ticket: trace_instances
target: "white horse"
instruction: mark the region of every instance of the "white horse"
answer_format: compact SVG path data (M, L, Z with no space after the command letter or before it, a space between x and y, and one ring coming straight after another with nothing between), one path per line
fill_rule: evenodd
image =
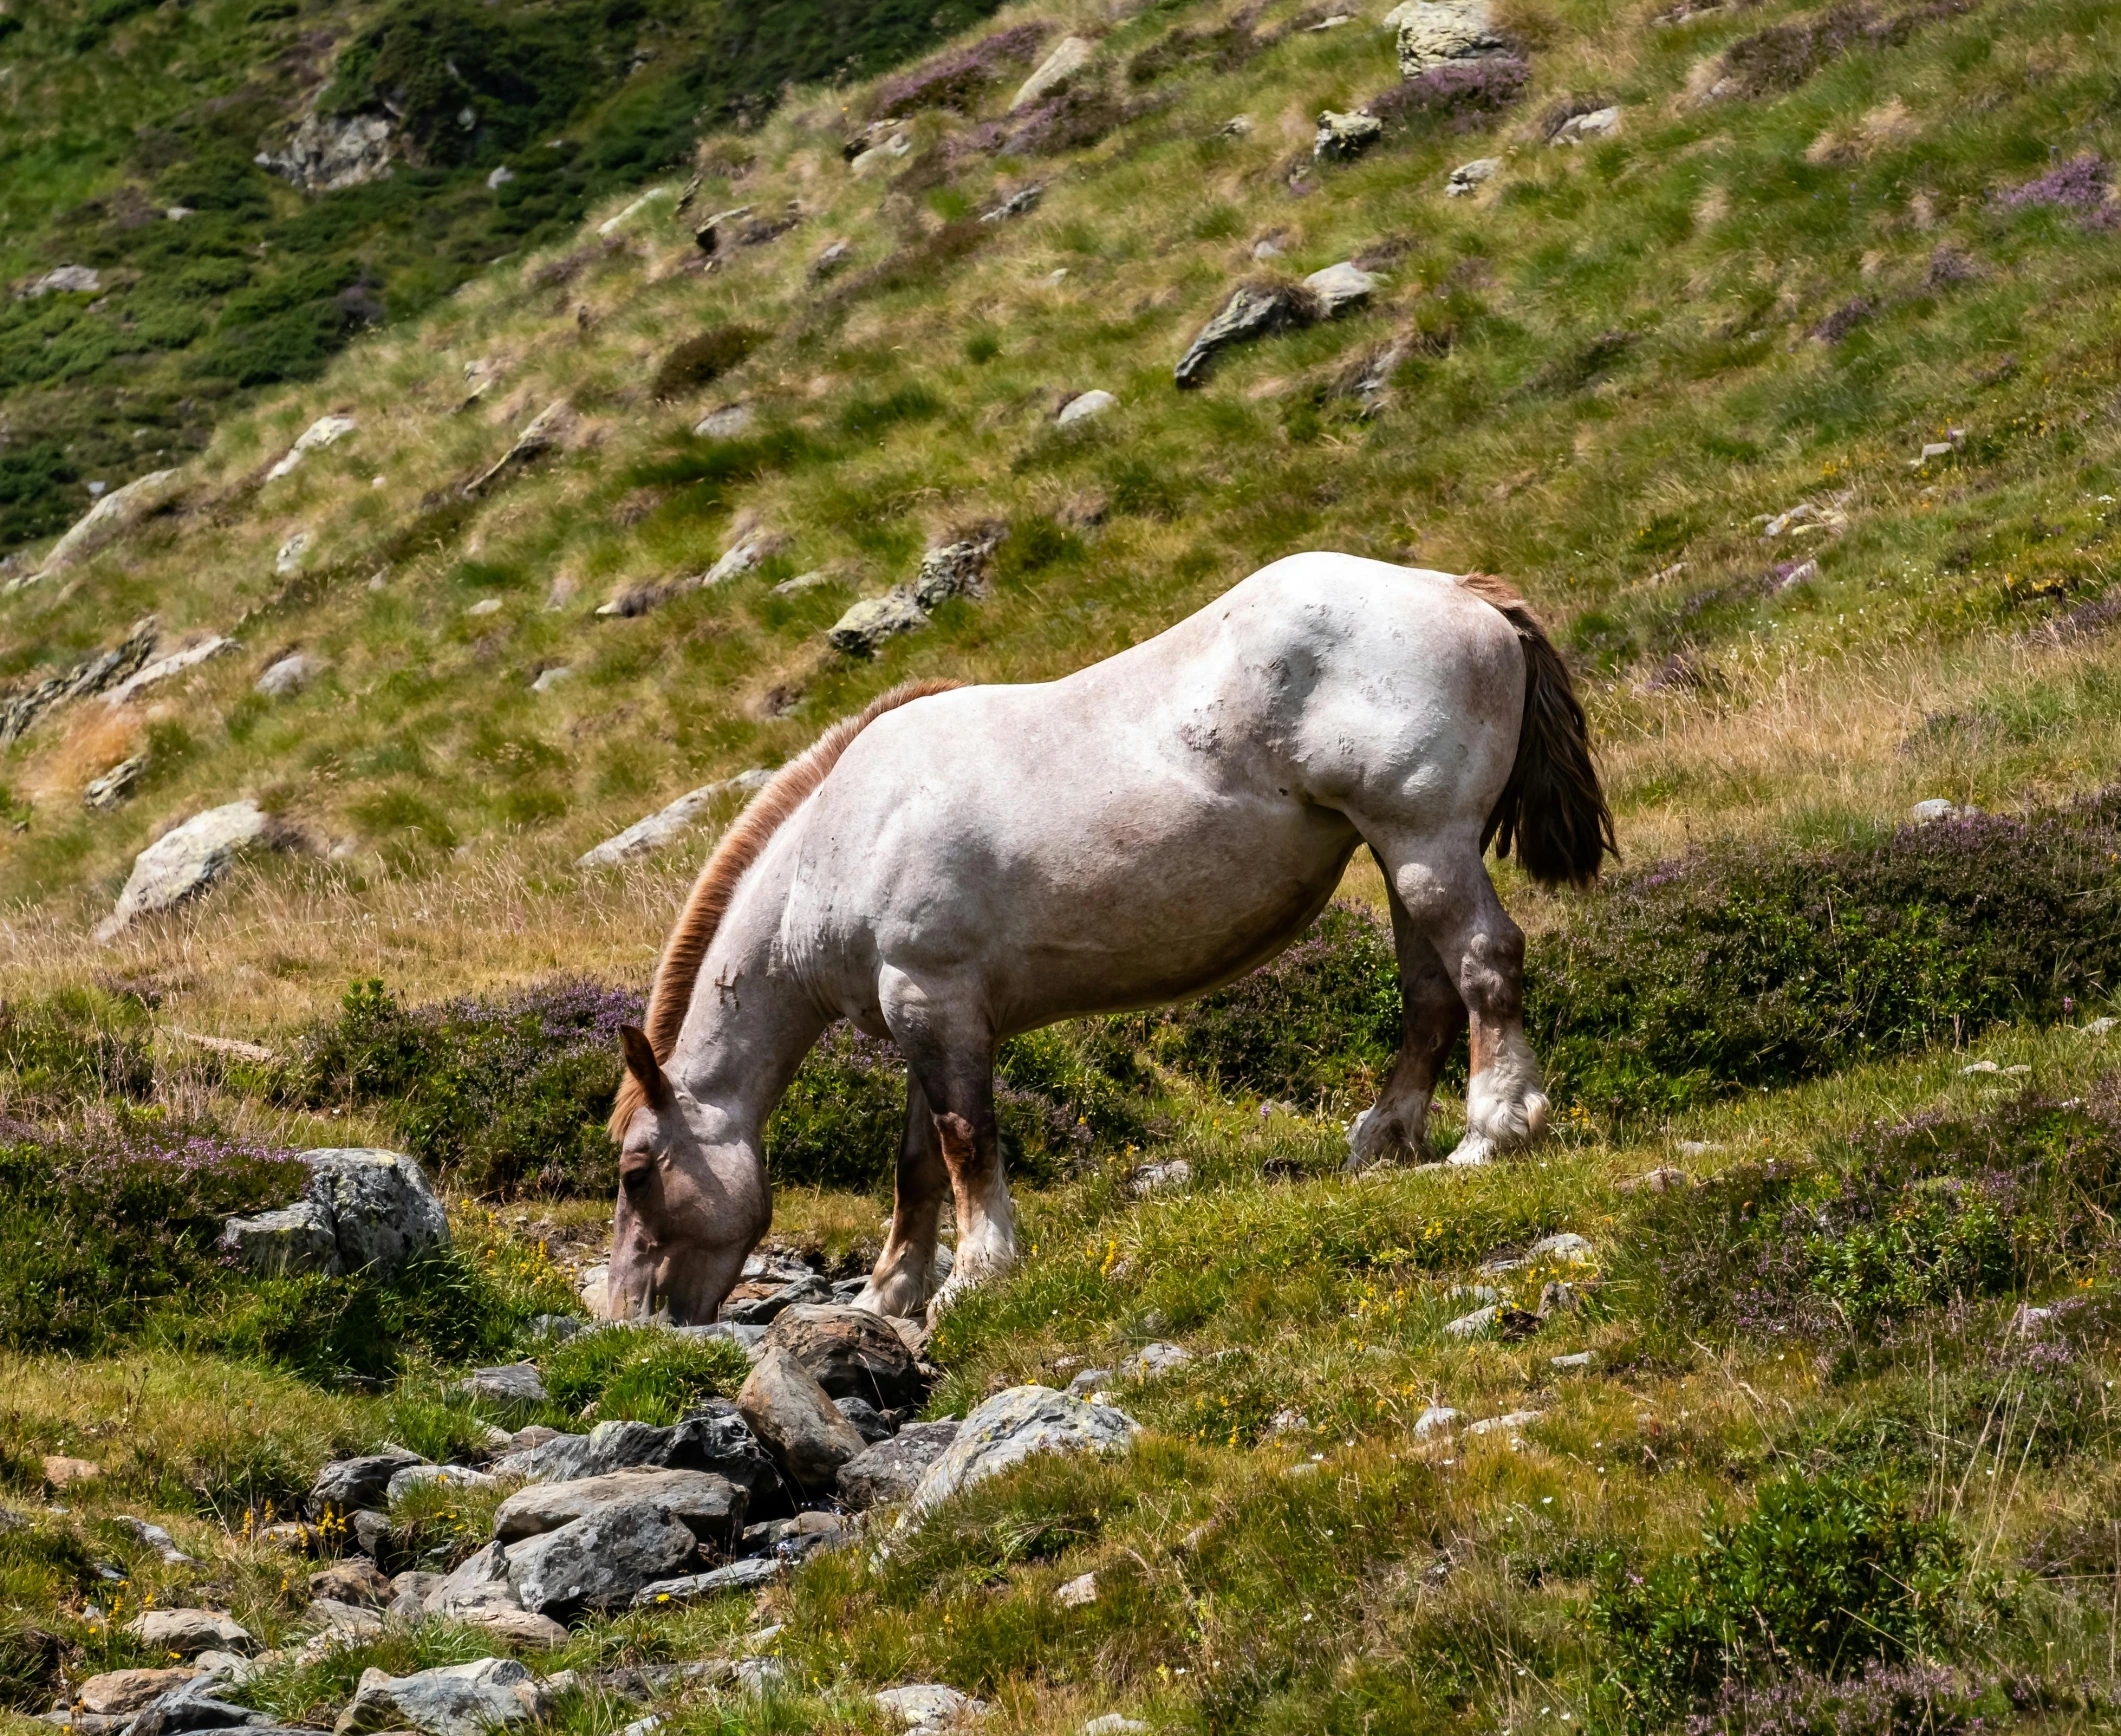
M1356 846L1370 845L1388 884L1404 1011L1404 1048L1376 1103L1351 1130L1351 1165L1422 1150L1432 1091L1452 1041L1471 1020L1467 1131L1451 1162L1475 1163L1539 1137L1549 1108L1522 1024L1522 934L1500 906L1482 859L1490 839L1544 883L1592 879L1614 841L1568 672L1521 600L1503 583L1314 552L1276 561L1161 635L1056 682L1017 686L904 685L835 727L763 789L705 866L659 965L643 1030L622 1031L626 1076L610 1123L622 1155L607 1303L613 1316L711 1322L772 1217L762 1138L767 1118L820 1033L838 1018L896 1042L908 1062L908 1109L889 1236L858 1305L906 1316L928 1304L943 1187L953 1188L959 1244L945 1295L1010 1266L1016 1248L992 1102L995 1050L1003 1039L1073 1016L1145 1008L1209 990L1249 971L1301 936L1332 895Z

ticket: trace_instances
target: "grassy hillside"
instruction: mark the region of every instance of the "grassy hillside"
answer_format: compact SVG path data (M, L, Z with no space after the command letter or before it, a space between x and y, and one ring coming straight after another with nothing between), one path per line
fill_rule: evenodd
M765 1698L679 1682L655 1700L681 1735L880 1727L870 1692L937 1679L991 1700L990 1728L1070 1734L1117 1711L1159 1731L1958 1732L2106 1728L2117 1670L2113 1325L2121 1156L2111 1034L2121 984L2112 9L2063 2L1619 7L1604 0L1508 0L1497 15L1516 53L1402 83L1379 6L1011 6L877 79L787 91L769 117L710 129L563 201L507 246L468 250L307 384L251 387L164 502L98 554L0 595L0 704L118 644L154 613L164 652L213 633L241 645L112 706L89 694L46 709L0 756L1 1480L25 1508L44 1498L39 1456L104 1463L104 1483L0 1534L0 1699L41 1710L59 1683L147 1660L91 1612L116 1561L132 1596L210 1598L274 1643L298 1633L305 1565L255 1535L328 1454L394 1440L469 1452L499 1411L443 1392L465 1364L535 1353L568 1376L552 1420L668 1415L737 1371L661 1361L562 1371L533 1336L609 1223L611 1030L635 1005L677 900L738 797L711 804L688 839L620 868L575 860L619 828L702 785L798 752L831 719L919 673L1040 680L1136 641L1301 547L1516 579L1580 671L1626 854L1608 886L1541 897L1497 869L1532 934L1534 1039L1554 1069L1557 1138L1507 1164L1342 1176L1345 1120L1390 1062L1394 986L1366 861L1318 933L1269 970L1187 1009L1039 1033L1002 1059L1027 1261L944 1318L932 1349L957 1416L999 1387L1049 1383L1171 1340L1194 1359L1114 1391L1147 1428L1111 1461L1047 1460L986 1486L918 1528L826 1552L767 1592L683 1613L587 1621L534 1669L691 1660L761 1646L784 1663ZM458 1255L398 1286L241 1280L202 1243L216 1212L264 1199L283 1152L322 1143L415 1150L451 1191ZM837 1033L800 1079L770 1133L778 1238L836 1273L875 1253L896 1093L894 1057ZM249 796L291 846L106 944L90 940L137 852L169 824ZM1222 353L1197 391L1173 366L1241 284L1285 290L1351 260L1377 279L1367 302ZM854 602L912 582L928 550L987 546L980 594L945 601L872 658L825 636ZM484 1655L459 1628L387 1635L260 1687L279 1715L329 1721L365 1666ZM1071 86L1011 112L1013 93L1063 34L1093 45ZM437 1561L469 1552L485 1509L400 1514ZM641 1708L600 1691L545 1722L607 1736ZM1368 149L1314 155L1320 111L1386 122ZM389 236L409 274L490 218ZM199 1561L167 1564L113 1525L158 1514ZM486 199L495 157L438 167L437 198ZM1504 1338L1445 1329L1491 1299L1520 1311ZM145 760L129 795L88 807L83 792L122 762ZM1588 1258L1492 1268L1570 1230ZM327 413L354 429L266 474ZM277 697L258 675L295 651L308 684ZM142 13L122 30L187 29L205 5ZM1184 1181L1145 1194L1139 1167L1184 1158ZM1061 407L1097 388L1117 402L1062 426ZM1987 810L1916 825L1930 798Z
M569 234L594 199L686 161L702 125L755 122L786 84L877 70L979 16L980 4L854 6L815 0L732 7L709 0L213 0L159 7L137 0L52 0L0 13L6 132L0 140L0 275L17 290L0 316L0 554L60 529L88 504L92 481L112 487L199 450L220 418L264 386L313 378L362 331L419 314L493 261ZM298 177L274 165L311 112L328 129L359 120L388 124L389 173L351 177L343 164ZM18 294L64 265L95 271L93 284L22 299Z

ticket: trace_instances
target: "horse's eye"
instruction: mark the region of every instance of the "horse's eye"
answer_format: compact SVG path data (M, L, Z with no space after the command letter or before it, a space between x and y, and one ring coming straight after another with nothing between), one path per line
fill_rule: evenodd
M646 1160L636 1165L622 1168L621 1179L622 1184L629 1193L637 1192L647 1184L653 1172L654 1166L652 1160Z

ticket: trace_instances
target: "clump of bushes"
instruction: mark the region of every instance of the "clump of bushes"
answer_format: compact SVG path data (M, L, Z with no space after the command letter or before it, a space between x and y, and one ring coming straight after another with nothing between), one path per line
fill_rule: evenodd
M1513 56L1448 63L1429 69L1386 90L1365 104L1363 109L1391 130L1410 130L1427 125L1446 124L1456 132L1483 125L1521 100L1529 85L1529 63Z
M1699 1551L1635 1571L1622 1557L1607 1558L1590 1605L1590 1624L1603 1643L1605 1673L1595 1700L1601 1724L1626 1731L1662 1727L1727 1695L1731 1686L1799 1672L1842 1678L1873 1664L1895 1664L1954 1638L1980 1594L1969 1583L1965 1546L1944 1521L1924 1515L1909 1496L1881 1477L1816 1477L1791 1471L1762 1485L1753 1511L1712 1531Z
M760 328L740 323L729 323L700 332L678 344L660 365L651 391L657 400L671 399L700 390L737 366L770 335Z
M1987 816L1903 827L1876 845L1802 852L1772 843L1699 854L1613 879L1529 948L1526 1024L1560 1095L1611 1112L1663 1112L1740 1088L1820 1076L1868 1059L1962 1039L2004 1019L2052 1019L2121 983L2121 796L2113 792L2021 820Z
M582 983L550 984L498 1002L466 999L409 1009L375 980L350 988L337 1017L312 1031L286 1092L310 1108L388 1105L410 1153L466 1191L493 1195L591 1193L616 1189L616 1155L603 1130L619 1081L618 1026L642 1018L643 1002L638 995Z
M1817 1167L1739 1165L1695 1189L1657 1197L1645 1207L1635 1243L1644 1278L1662 1297L1657 1313L1690 1327L1869 1341L1926 1310L2050 1286L2101 1245L2121 1198L2121 1081L2109 1074L2084 1099L2059 1102L2029 1094L1972 1117L1931 1114L1856 1138Z
M972 44L935 57L876 86L867 107L876 116L902 116L933 107L968 111L989 88L1034 58L1049 31L1043 23L1027 22L996 32Z

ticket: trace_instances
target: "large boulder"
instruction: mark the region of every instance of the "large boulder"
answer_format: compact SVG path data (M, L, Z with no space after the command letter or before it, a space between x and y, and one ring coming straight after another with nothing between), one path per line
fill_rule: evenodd
M449 1393L504 1407L535 1407L549 1403L549 1397L536 1364L525 1362L480 1368L449 1386Z
M450 1242L447 1214L415 1159L393 1151L365 1148L326 1148L300 1154L312 1173L306 1196L331 1211L341 1263L346 1272L372 1271L379 1277L392 1276L414 1256Z
M1094 55L1094 44L1081 37L1069 35L1063 38L1024 82L1010 100L1009 113L1031 107L1069 82L1089 65Z
M280 151L259 153L257 163L308 192L332 191L363 184L389 175L393 154L393 128L389 116L373 112L328 117L312 111L303 119Z
M673 1576L697 1559L699 1545L691 1529L658 1500L630 1499L602 1504L584 1517L512 1546L507 1552L508 1577L519 1604L539 1614L558 1616L586 1608L610 1609L628 1606L642 1587Z
M651 1500L687 1526L700 1543L719 1550L729 1549L741 1534L745 1522L746 1492L723 1477L709 1472L642 1467L569 1482L532 1484L507 1497L495 1514L494 1538L507 1546L558 1529L621 1501Z
M706 1572L651 1583L635 1595L635 1607L651 1607L700 1601L735 1591L754 1590L778 1580L783 1564L774 1556L768 1555L738 1560Z
M866 1442L802 1362L784 1348L768 1344L735 1401L750 1426L792 1481L805 1490L826 1491L834 1487L840 1466L864 1450Z
M1397 51L1402 77L1410 79L1448 62L1514 56L1518 46L1495 25L1488 0L1416 0L1416 4L1398 9Z
M914 600L923 610L932 611L954 597L978 598L985 595L987 567L1000 542L1000 532L990 528L926 550L912 587Z
M328 413L310 425L282 458L267 471L265 481L276 480L293 472L309 452L332 445L355 431L358 425L353 417Z
M887 1411L920 1401L926 1387L915 1358L893 1326L879 1314L847 1305L792 1305L778 1314L767 1331L764 1347L784 1350L794 1357L831 1397L857 1397Z
M327 1463L319 1472L307 1499L307 1511L312 1518L322 1518L329 1511L347 1512L383 1506L391 1478L404 1467L429 1462L403 1447L387 1446L378 1453Z
M256 1276L280 1277L320 1272L337 1277L342 1271L332 1213L312 1200L302 1200L289 1207L224 1222L218 1246L239 1268Z
M475 1662L438 1668L396 1678L375 1667L363 1672L354 1699L338 1719L334 1736L409 1728L431 1736L486 1736L494 1729L531 1721L538 1713L542 1696L531 1673L515 1659L490 1657Z
M576 860L575 867L584 870L613 866L648 855L678 840L693 826L700 816L723 796L733 793L755 791L769 781L772 774L764 769L752 769L725 780L696 788L589 850Z
M137 1712L165 1693L193 1679L197 1672L188 1668L125 1669L98 1674L81 1681L75 1689L75 1698L83 1709L96 1716L116 1716Z
M83 560L168 500L173 492L171 485L179 473L173 468L149 473L103 495L82 519L76 522L52 548L35 577L52 576Z
M169 910L201 894L227 874L241 851L271 840L276 830L274 821L253 801L246 799L204 811L171 830L139 854L112 913L96 930L97 940L111 940L139 917Z
M125 1631L151 1652L191 1657L208 1650L247 1653L256 1648L251 1633L226 1614L202 1609L151 1609L127 1624Z
M954 1418L936 1422L910 1424L891 1437L872 1444L841 1466L836 1480L840 1497L849 1507L859 1510L903 1501L911 1496L923 1475L950 1447L962 1427Z
M955 1440L921 1478L911 1501L911 1513L923 1514L963 1490L1043 1453L1114 1452L1128 1447L1139 1429L1133 1419L1112 1406L1091 1404L1042 1386L1028 1385L1007 1390L976 1407L965 1420Z

